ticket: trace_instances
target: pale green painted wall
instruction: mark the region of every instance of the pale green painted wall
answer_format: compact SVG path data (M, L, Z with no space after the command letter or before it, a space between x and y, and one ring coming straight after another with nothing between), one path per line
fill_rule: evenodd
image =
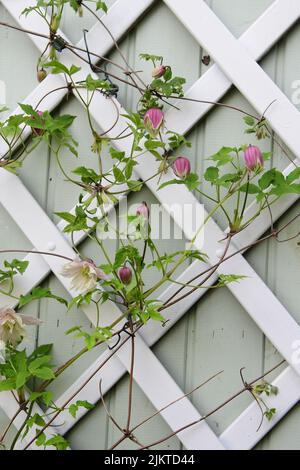
M246 378L253 378L280 360L279 355L227 289L209 292L153 349L155 353L184 391L188 391L215 372L224 369L224 373L217 381L196 394L192 400L202 413L208 412L240 387L239 368L246 367ZM186 75L189 87L207 68L200 62L204 52L163 3L159 0L120 45L135 68L141 69L137 54L145 51L164 55L167 63L172 64L177 72ZM300 248L295 240L279 246L270 241L247 253L247 259L291 313L296 320L300 322L300 283L299 278ZM35 67L37 52L29 40L18 33L0 28L0 78L8 83L7 105L12 108L36 86ZM68 210L76 201L75 190L64 183L55 161L46 149L40 147L26 163L21 173L22 180L50 216L55 211ZM221 108L213 110L189 136L194 146L187 153L192 159L195 170L202 172L206 164L205 158L224 145L237 145L248 142L240 115ZM54 342L55 359L57 363L67 358L78 349L78 345L64 335L65 330L78 323L87 325L84 315L79 312L64 315L63 309L51 302L42 301L29 311L39 316L44 322L36 333L35 342ZM298 23L262 62L263 68L290 98L292 81L300 78L300 63L298 59L300 28ZM103 449L115 441L118 434L105 415L103 408L100 404L89 414L67 435L73 449ZM272 0L209 0L208 3L229 29L238 37L271 4ZM300 411L297 405L292 412L259 444L258 449L300 449L299 429L300 423ZM75 138L79 139L81 155L89 155L76 163L70 155L65 155L64 163L67 169L82 163L91 165L88 130L77 102L72 99L62 104L58 111L79 115L73 127ZM0 205L0 239L2 248L21 247L28 248L29 244ZM216 433L221 433L251 401L246 394L208 420ZM128 379L124 377L106 397L107 403L113 415L121 421L125 421ZM168 432L168 426L158 416L139 433L140 441L147 443ZM65 375L54 387L57 397L95 357L98 352L93 352ZM135 387L134 421L151 413L153 408L139 388ZM64 22L64 31L74 42L80 38L83 26L77 21L75 26L73 14L67 13ZM249 109L250 106L237 90L233 89L224 97L224 102ZM135 104L135 95L121 86L120 99L127 109ZM281 167L287 166L286 160L274 142L264 147L274 149L274 162ZM58 282L51 276L44 282L58 293L64 293ZM296 204L281 220L282 224L299 211L300 204ZM182 444L175 438L162 445L166 448L179 449ZM131 196L132 201L153 198L145 189L142 194ZM0 19L14 23L8 13L0 5ZM89 243L84 242L84 251L99 258ZM183 246L183 242L174 241L173 249ZM84 25L90 27L93 23L90 18L84 20ZM170 245L161 241L160 246L164 251ZM5 416L0 412L0 424L5 423ZM224 227L224 221L219 218L219 223Z

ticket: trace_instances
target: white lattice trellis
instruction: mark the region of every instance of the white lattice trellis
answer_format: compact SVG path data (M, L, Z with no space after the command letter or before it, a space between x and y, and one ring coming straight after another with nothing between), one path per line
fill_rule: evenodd
M208 101L217 102L233 83L261 114L272 101L277 100L268 113L269 122L295 155L300 159L300 145L298 137L300 114L256 62L269 50L300 16L300 5L298 0L276 0L256 22L238 40L233 36L202 0L190 0L189 9L185 8L180 0L165 0L165 2L186 27L218 63L199 79L187 93L190 98L205 97ZM300 328L290 315L242 256L238 255L222 265L217 273L246 274L250 279L238 285L229 284L229 289L290 365L274 382L280 387L280 394L270 400L278 410L274 420L264 423L260 430L255 432L260 413L255 404L250 405L230 427L218 438L206 423L202 422L178 435L185 447L191 449L247 449L252 447L281 419L300 398L300 364L291 364L292 346L300 337ZM65 235L61 233L64 224L54 225L17 177L0 170L0 201L38 251L46 251L55 246L56 251L72 256L73 252ZM137 338L137 359L134 378L154 406L159 409L183 393L149 348L205 293L202 289L185 299L180 305L181 309L170 308L168 312L169 322L164 329L154 322L144 327ZM104 352L97 360L56 402L60 406L93 373L93 378L75 400L88 396L91 402L99 400L98 378L102 377L104 393L108 391L130 367L130 353L126 344L109 362L109 366L97 371L98 366L108 357L109 351ZM103 19L118 40L153 2L153 0L118 0ZM28 292L52 271L69 292L73 294L66 279L60 276L61 262L56 258L30 255L25 258L31 262L25 276L16 278L16 294ZM212 105L180 103L180 120L176 110L171 110L167 116L168 127L180 133L186 133L211 109ZM173 430L200 418L199 413L187 398L161 413L163 417ZM168 203L191 204L200 208L199 202L182 186L156 193L157 181L153 180L146 184L168 211ZM44 25L36 16L20 17L20 12L31 3L27 0L2 0L3 4L18 23L26 28L47 33ZM109 128L114 119L114 108L110 102L99 95L90 110L95 121L104 129ZM235 238L234 250L254 241L267 229L269 223L267 215L262 215L251 227ZM101 26L95 25L88 34L88 41L91 49L100 55L105 55L113 45L111 38L105 34ZM212 220L207 226L204 248L213 264L217 259L216 246L224 234ZM24 101L34 105L51 90L65 84L60 76L49 76ZM145 155L136 170L138 178L146 180L156 172L156 163L151 155ZM11 393L1 393L0 405L11 418L17 406ZM63 90L48 96L38 108L51 110L57 106L65 94ZM274 220L284 213L297 199L296 195L284 199L274 205ZM84 63L67 52L63 52L60 59L68 65L74 64L81 65L83 78L90 72ZM63 434L77 422L69 417L69 413L64 413L59 430ZM178 278L183 283L200 270L196 261ZM118 309L113 303L106 305L106 313L110 319L118 315ZM41 52L45 46L45 39L30 36ZM129 140L120 140L117 145L120 150L127 150L130 144ZM256 303L251 293L254 289L264 300L263 305ZM148 376L155 376L163 386L158 391ZM177 287L171 286L161 296L162 300L167 299ZM182 229L188 240L191 236L186 223ZM88 308L84 311L93 322L94 312ZM76 244L83 239L84 233L79 233L76 238ZM123 130L125 122L120 118L118 129ZM181 220L171 213L176 223L181 224ZM295 167L291 164L286 170L288 174ZM255 209L253 204L248 209L249 215ZM210 279L210 283L215 282L217 274ZM195 247L200 246L200 240L196 240ZM147 374L143 368L147 362ZM76 419L84 415L82 410ZM4 145L0 151L5 152Z

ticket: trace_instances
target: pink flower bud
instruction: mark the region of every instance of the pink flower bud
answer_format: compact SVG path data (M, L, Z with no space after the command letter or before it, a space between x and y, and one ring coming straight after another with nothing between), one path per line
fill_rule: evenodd
M183 157L178 157L175 161L173 165L173 170L176 176L182 179L186 178L186 176L190 174L191 170L191 167L190 162L188 158L181 156Z
M165 73L167 69L168 68L164 65L160 65L156 67L155 67L152 72L152 76L154 79L161 78Z
M146 113L144 117L144 124L146 129L152 137L156 137L159 131L163 124L164 120L164 114L162 110L158 108L150 108Z
M149 208L146 202L144 202L137 208L136 215L138 216L142 216L146 219L150 218L149 217Z
M121 280L123 284L127 285L130 284L130 283L132 279L132 270L128 267L124 266L120 268L119 273L120 280Z
M264 162L261 150L256 146L249 145L245 150L244 152L244 156L245 164L248 170L252 171L256 169L262 168L264 166Z
M39 128L32 128L33 133L37 136L42 136L44 132L44 130ZM43 112L39 111L37 111L37 114L41 117L43 116ZM34 117L33 118L34 120Z

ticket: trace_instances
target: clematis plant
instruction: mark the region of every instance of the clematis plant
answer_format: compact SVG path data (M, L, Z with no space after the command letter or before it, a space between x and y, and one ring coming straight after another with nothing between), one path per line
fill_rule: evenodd
M80 59L85 66L90 66L90 72L84 75L78 63L78 52L58 34L66 5L70 6L76 15L91 14L87 1L49 0L26 8L23 14L38 14L48 31L49 44L37 62L37 77L40 82L52 75L60 75L65 93L78 95L83 105L90 141L89 164L78 166L75 157L80 156L80 143L73 137L72 128L76 116L55 113L44 108L49 90L37 106L21 103L19 114L3 118L0 123L0 138L6 147L6 153L0 159L0 167L16 173L21 165L30 165L29 154L43 142L50 149L65 180L77 190L76 208L71 212L61 211L54 214L62 220L64 233L70 238L74 252L71 258L63 253L39 253L45 256L56 256L61 263L60 275L68 281L74 298L70 301L41 286L21 294L15 287L15 279L27 272L28 260L5 260L0 271L0 293L16 305L16 310L4 306L0 308L0 342L1 346L0 391L13 391L17 401L16 417L26 410L23 424L11 443L7 444L7 430L3 433L2 442L13 449L29 431L34 431L29 447L34 442L43 448L54 447L60 450L68 448L68 442L58 434L48 439L45 431L48 427L48 416L60 417L61 412L69 412L74 419L80 408L91 409L95 406L84 399L57 407L49 386L82 356L92 349L105 344L111 349L111 358L124 342L131 341L131 362L127 426L117 426L123 434L122 440L128 439L139 445L133 433L131 423L136 332L148 322L159 322L164 326L169 319L171 308L200 288L206 287L230 252L232 239L265 211L272 214L272 205L285 194L300 194L300 170L296 167L288 176L271 166L271 154L262 151L261 141L270 137L266 117L254 117L241 110L245 116L247 140L250 133L257 139L256 145L249 144L244 135L236 146L218 148L213 155L197 155L197 159L208 163L204 171L195 172L192 160L186 156L191 145L187 138L167 126L167 109L179 107L184 94L185 77L177 76L162 56L143 53L139 58L153 65L148 77L144 81L121 52L119 62L109 61L119 72L103 74L103 67L89 63L92 55L87 43L85 53ZM155 170L148 179L156 191L173 191L181 184L207 205L208 215L197 231L203 230L208 221L221 213L230 228L226 234L226 247L218 255L217 265L205 252L194 247L195 238L182 250L159 252L153 232L153 212L149 201L144 201L138 194L144 185L135 172L141 160ZM53 365L52 345L41 345L32 352L24 344L27 326L40 324L37 320L22 314L22 308L45 298L57 302L66 313L87 305L95 311L95 323L89 329L76 324L66 332L82 344L82 349L58 367ZM109 129L99 132L91 118L91 104L96 102L103 95L115 112L115 121ZM112 222L109 215L115 205L130 191L136 192L140 203L135 211L124 215L128 226L124 230ZM138 90L137 107L121 116L117 102L118 86L115 80ZM199 274L184 284L177 278L183 265L196 260L199 266ZM74 246L78 235L87 237L96 250L94 260L85 257L80 246ZM221 274L213 288L222 288L232 282L247 282L242 274ZM252 393L256 401L262 400L261 393L275 394L275 389L263 383L252 388L246 384L244 390ZM103 311L107 302L114 302L120 308L120 317L104 319ZM117 241L117 247L111 255L104 236L111 232ZM60 54L67 47L77 65L65 64ZM96 11L107 12L106 2L93 1ZM159 292L164 288L169 291L171 285L173 294L162 302ZM265 405L263 418L271 419L275 411ZM35 403L46 406L47 412L34 413ZM37 378L41 381L31 393L28 388ZM256 205L250 216L247 208L250 201ZM74 163L70 170L66 170L64 153L68 153L68 168ZM112 167L107 169L107 154L112 159ZM270 236L276 239L280 232L273 230ZM93 16L102 26L102 21L93 10ZM28 139L23 138L25 129L30 130ZM7 429L13 428L13 419Z

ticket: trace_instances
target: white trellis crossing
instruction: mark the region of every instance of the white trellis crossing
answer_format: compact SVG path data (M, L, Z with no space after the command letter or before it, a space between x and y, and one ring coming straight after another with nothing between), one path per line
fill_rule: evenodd
M296 0L276 0L266 11L239 39L235 39L202 0L190 0L189 9L185 9L180 0L164 0L167 4L201 44L213 57L217 63L186 92L189 98L205 97L208 101L217 102L233 83L261 114L273 100L277 100L268 113L269 122L295 155L300 159L300 144L298 138L298 130L300 126L300 114L273 82L267 76L256 62L269 50L300 16L300 2ZM274 419L264 423L260 430L255 432L260 413L255 405L250 405L232 425L218 438L205 422L177 435L185 447L191 449L245 449L253 447L289 410L300 399L300 365L292 363L293 344L300 339L300 328L247 262L241 254L221 266L218 273L245 274L250 278L241 284L228 286L232 293L280 352L290 365L275 381L280 388L280 394L269 401L278 411ZM61 232L63 223L56 228L17 177L0 170L0 201L38 251L46 251L55 246L55 250L71 256L73 252L66 238ZM180 304L181 312L172 308L167 312L170 321L164 329L154 323L145 326L137 338L137 361L134 378L155 407L159 409L183 393L149 349L205 292L202 288ZM80 399L81 394L95 402L99 399L98 378L102 378L104 392L108 391L129 368L129 353L125 345L109 363L109 367L97 371L98 367L109 354L105 351L90 368L58 399L57 404L62 405L75 390L93 373L93 378L75 400ZM118 0L103 19L118 40L153 2L153 0ZM52 271L72 295L69 283L59 275L62 262L55 258L29 255L26 259L31 262L25 276L16 278L16 294L28 292ZM180 102L180 120L175 110L171 110L167 116L168 127L180 133L186 133L211 109L212 105L195 105ZM161 414L173 431L201 416L187 398ZM146 183L168 211L168 203L200 205L190 192L181 186L156 193L157 180ZM20 17L20 12L31 3L27 0L2 0L3 4L18 23L28 29L48 33L36 16ZM114 109L110 101L98 95L97 100L91 107L91 114L102 129L109 128L114 119ZM114 44L98 24L88 34L90 49L104 56ZM270 222L264 214L257 222L235 239L235 248L242 247L258 238L267 228ZM216 245L224 234L212 220L206 228L207 235L203 249L209 254L212 263L217 260ZM60 76L49 76L24 101L35 105L48 92L64 83ZM151 155L145 155L136 170L137 176L145 181L156 172L156 163ZM61 91L47 97L38 108L51 110L59 104L65 93ZM274 218L278 218L298 197L292 195L274 205ZM60 59L68 65L75 64L82 66L81 72L83 79L89 69L69 52L63 52ZM11 416L14 410L11 394L0 394L0 405ZM199 268L196 261L178 278L182 283L198 272ZM59 428L63 434L76 422L66 412L63 417L64 426ZM111 318L119 314L117 307L112 303L106 305L106 313ZM264 300L263 305L257 305L249 292L255 290ZM45 39L30 36L41 52L45 46ZM163 385L158 392L147 374L157 377ZM123 140L117 144L120 149L127 151L131 141ZM162 294L161 299L167 299L175 288L171 286ZM94 312L85 308L85 312L93 322ZM39 221L39 225L28 223L28 217ZM182 228L187 238L191 236L185 224ZM125 122L120 118L118 129L123 130ZM85 235L81 233L75 238L78 244ZM143 366L146 360L148 371L146 375ZM180 220L172 213L176 223L180 224ZM285 171L289 173L294 166L290 165ZM168 391L165 396L161 394L162 389ZM214 283L217 277L213 276L210 282ZM248 208L249 214L253 209L253 205ZM195 241L195 247L199 246L200 241ZM4 145L0 151L5 151Z

